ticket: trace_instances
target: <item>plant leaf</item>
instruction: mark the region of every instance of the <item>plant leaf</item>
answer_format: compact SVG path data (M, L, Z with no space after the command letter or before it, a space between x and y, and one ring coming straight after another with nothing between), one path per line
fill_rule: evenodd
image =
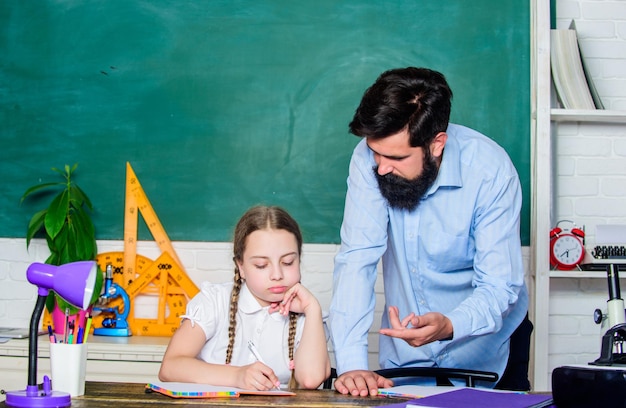
M57 253L51 253L49 257L46 259L45 263L51 265L57 265L57 266L61 264L60 261L59 257Z
M69 308L69 314L72 315L78 313L80 309L76 307L68 302L55 292L55 297L59 308L64 311Z
M76 248L77 256L82 260L91 260L95 259L96 253L96 249L95 240L93 232L93 226L90 220L82 210L76 210L72 216L72 227L71 234L75 235L77 240L76 243Z
M34 214L29 223L27 230L26 239L26 243L28 249L30 242L35 235L43 228L44 223L44 219L47 212L47 208Z
M44 222L47 235L54 239L59 232L66 221L68 215L69 205L69 195L66 189L64 190L51 202Z
M52 312L54 308L55 300L54 291L50 291L46 299L46 307L49 313L53 313Z
M95 228L91 219L85 210L80 208L74 210L73 216L73 220L76 222L79 234L87 238L95 238Z
M100 268L98 265L98 272L96 277L96 281L93 294L90 302L90 306L95 304L98 300L101 294L104 280L104 273Z
M72 259L77 260L88 260L84 244L85 240L81 237L77 231L77 226L75 222L71 222L73 223L68 226L68 251Z
M25 193L23 195L20 200L20 204L30 195L33 193L38 191L44 189L54 186L64 185L64 183L60 182L48 182L50 183L45 183L33 186L27 189Z
M80 202L82 207L82 204L86 205L89 210L93 210L93 206L89 198L88 197L81 188L76 185L72 185L72 196L76 197L80 197Z
M55 239L55 244L58 248L61 264L67 263L80 260L81 259L76 259L76 255L72 252L76 245L73 245L73 236L69 230L70 228L68 224L65 224Z
M67 240L68 228L65 223L57 235L54 239L47 237L48 246L51 252L52 253L56 254L57 261L56 265L60 265L72 261L72 259L67 257L67 248L68 244Z

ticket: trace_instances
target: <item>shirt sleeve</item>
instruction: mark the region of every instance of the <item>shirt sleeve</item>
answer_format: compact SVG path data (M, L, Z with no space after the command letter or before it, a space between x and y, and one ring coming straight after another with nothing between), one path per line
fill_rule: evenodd
M373 320L375 301L374 287L376 279L376 266L386 247L388 218L386 204L381 196L372 170L373 162L366 144L362 141L355 150L350 164L347 193L343 221L341 229L341 248L335 259L335 265L333 279L333 296L331 302L329 324L336 362L337 371L341 373L352 370L368 368L368 347L367 336Z
M198 324L203 330L208 341L211 338L216 334L218 325L218 316L223 316L223 302L218 301L223 297L223 288L217 285L205 282L201 286L201 291L189 301L186 308L186 313L180 318L190 320L192 327Z

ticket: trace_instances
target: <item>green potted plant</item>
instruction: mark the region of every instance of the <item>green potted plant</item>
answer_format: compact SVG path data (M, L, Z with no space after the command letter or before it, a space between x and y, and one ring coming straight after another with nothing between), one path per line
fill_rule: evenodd
M94 225L90 213L93 209L91 201L81 188L74 181L73 176L78 165L74 163L72 167L65 165L63 171L53 167L52 170L63 177L63 181L42 183L28 188L21 198L21 203L28 198L40 200L57 191L47 207L35 213L29 221L26 237L27 249L34 237L39 236L45 237L50 254L45 263L53 265L60 265L76 261L95 260L97 253L97 248ZM78 314L79 310L51 291L46 303L46 308L50 314L60 311L63 319L67 310L72 315ZM97 301L102 287L103 273L98 273L98 280L91 304ZM55 332L64 333L64 328L55 323Z

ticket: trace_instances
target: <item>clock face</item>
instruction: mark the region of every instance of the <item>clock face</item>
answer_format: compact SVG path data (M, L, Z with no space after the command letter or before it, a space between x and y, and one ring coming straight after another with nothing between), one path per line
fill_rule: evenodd
M582 260L584 253L584 249L580 240L572 235L561 235L556 238L553 245L552 252L554 259L563 265L570 266L578 264Z

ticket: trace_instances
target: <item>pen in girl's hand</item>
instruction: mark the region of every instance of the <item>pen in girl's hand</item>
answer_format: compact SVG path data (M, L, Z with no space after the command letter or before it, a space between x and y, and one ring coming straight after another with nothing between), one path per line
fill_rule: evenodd
M256 360L266 365L267 365L262 359L255 346L253 342L252 341L248 341L248 347L250 351Z
M266 365L267 365L262 359L260 355L253 342L252 341L248 341L248 347L250 351L256 360ZM279 383L278 383L274 385L274 389L279 390L280 390Z

